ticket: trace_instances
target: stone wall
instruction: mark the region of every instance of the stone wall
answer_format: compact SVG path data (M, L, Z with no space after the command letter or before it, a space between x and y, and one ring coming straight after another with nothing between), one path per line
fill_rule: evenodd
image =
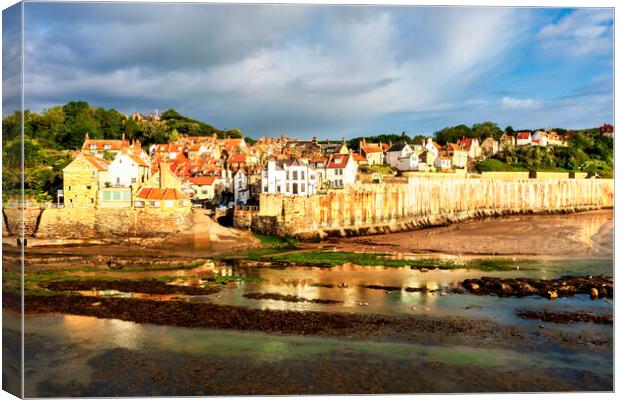
M23 215L21 207L7 207L3 209L3 229L7 227L7 233L12 236L19 236L22 228L22 214L23 216L23 227L25 236L31 236L36 230L38 222L42 209L38 207L27 207L23 208Z
M613 207L613 180L589 179L539 180L535 179L513 180L456 178L409 178L407 183L360 184L340 190L329 190L327 194L305 197L262 194L260 217L272 216L278 220L275 234L282 236L292 236L304 239L317 239L332 235L345 235L368 234L390 231L408 230L425 226L440 225L476 217L525 213L571 212L604 207ZM271 224L253 224L258 232L264 232L261 228L273 230Z
M44 209L34 236L38 238L87 239L121 239L129 237L138 237L142 238L155 237L164 237L191 228L192 224L191 207L163 208L74 208Z

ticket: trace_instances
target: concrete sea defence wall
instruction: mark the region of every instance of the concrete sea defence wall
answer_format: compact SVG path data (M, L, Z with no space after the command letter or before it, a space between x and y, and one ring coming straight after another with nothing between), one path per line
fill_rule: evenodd
M471 218L526 213L555 213L572 212L613 206L614 191L613 180L591 179L507 179L435 178L410 177L406 183L359 184L340 190L330 190L326 194L306 197L265 194L261 195L259 213L253 217L251 225L256 232L314 240L333 235L343 236L401 231L462 221Z

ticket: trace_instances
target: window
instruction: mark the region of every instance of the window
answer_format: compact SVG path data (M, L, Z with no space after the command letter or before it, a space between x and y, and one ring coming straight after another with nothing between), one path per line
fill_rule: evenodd
M305 178L305 171L301 171L301 179L304 180Z
M93 188L89 185L87 185L86 188L87 190L91 190Z
M166 200L164 203L164 206L167 207L173 207L174 205L174 201L170 200Z
M277 185L276 189L276 193L281 193L281 186L279 185Z
M71 190L71 186L68 186L68 191L70 191Z
M159 201L151 201L149 202L150 206L159 207L160 203Z
M298 176L297 171L293 171L293 180L297 180L298 178Z
M187 204L186 200L180 200L179 203L180 206L185 206Z
M118 176L116 179L116 184L120 184L120 179Z
M304 193L305 191L305 183L301 183L301 192Z
M111 145L109 144L105 144L104 146L104 150L108 150L111 149Z
M132 183L136 183L137 182L137 178L132 178L131 181Z
M135 201L134 204L136 208L143 208L145 206L145 202L143 201Z
M289 192L290 192L290 185L288 182L286 185L286 191Z
M293 194L298 194L298 185L297 183L293 183Z
M97 148L96 144L90 144L90 149L96 150L95 149Z

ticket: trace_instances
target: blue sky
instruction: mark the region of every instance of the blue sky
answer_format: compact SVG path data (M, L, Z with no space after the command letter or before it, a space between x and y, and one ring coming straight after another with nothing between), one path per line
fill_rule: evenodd
M386 133L429 134L448 125L489 121L518 128L556 127L585 128L613 121L613 13L612 9L467 8L264 5L136 4L61 4L27 3L25 9L25 106L37 111L75 99L124 112L172 109L222 128L239 128L252 137L286 134L303 138L345 137Z

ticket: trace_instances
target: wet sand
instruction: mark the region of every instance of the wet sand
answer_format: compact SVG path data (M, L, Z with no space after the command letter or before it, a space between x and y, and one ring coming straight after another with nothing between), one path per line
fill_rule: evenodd
M438 253L459 255L536 256L559 258L585 257L608 258L613 256L613 210L606 209L572 214L511 216L465 222L448 226L388 234L335 239L331 239L326 242L336 246L339 251L417 253Z

